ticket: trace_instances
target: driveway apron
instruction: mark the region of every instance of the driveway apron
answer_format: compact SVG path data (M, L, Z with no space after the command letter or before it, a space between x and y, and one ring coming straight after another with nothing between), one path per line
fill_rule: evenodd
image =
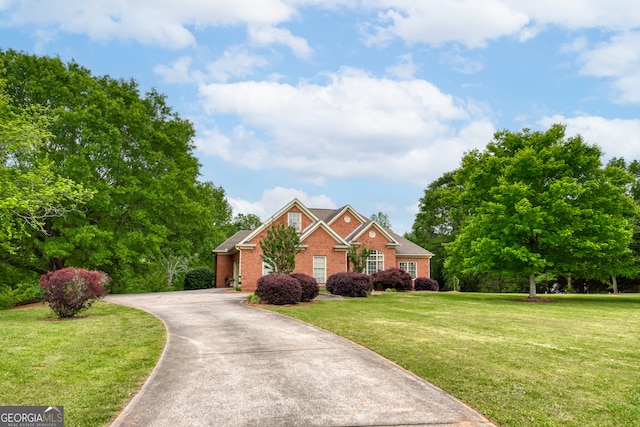
M160 361L140 391L116 419L112 426L150 426L159 427L202 426L494 426L488 420L448 394L384 358L343 338L310 325L281 315L241 304L244 295L211 290L136 295L111 295L106 301L142 309L160 318L166 324L168 339Z

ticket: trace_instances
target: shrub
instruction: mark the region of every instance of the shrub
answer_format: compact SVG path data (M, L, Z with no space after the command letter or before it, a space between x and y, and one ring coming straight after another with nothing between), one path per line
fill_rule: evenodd
M257 295L253 294L248 294L250 295L247 295L246 299L249 303L256 304L260 303L260 299Z
M42 300L43 293L35 280L34 282L20 283L14 286L4 285L0 285L0 309L3 309L26 304L34 303Z
M378 271L371 275L372 278L374 289L382 291L388 289L393 289L397 291L406 291L412 289L412 280L411 275L404 270L399 268L391 268L384 270Z
M439 283L435 280L428 278L420 277L415 279L414 285L414 289L417 290L438 291L439 289Z
M370 276L362 273L348 272L342 272L331 275L327 280L326 289L332 294L353 297L364 297L368 296L373 288L373 284Z
M301 286L302 290L301 301L303 302L310 301L317 297L319 293L319 286L315 278L305 274L301 273L294 273L290 275L290 276L298 280Z
M190 270L186 272L184 279L184 290L206 289L214 287L215 283L215 274L214 270L209 267L198 267Z
M105 287L111 280L109 276L102 272L98 271L90 271L85 269L70 267L46 273L40 278L40 286L44 292L43 299L48 302L51 309L60 317L72 317L79 312L90 308L93 302L97 299L104 297L107 293Z
M274 274L263 276L257 280L257 285L255 293L263 303L278 305L291 304L296 304L301 301L302 291L302 287L297 279L286 275Z

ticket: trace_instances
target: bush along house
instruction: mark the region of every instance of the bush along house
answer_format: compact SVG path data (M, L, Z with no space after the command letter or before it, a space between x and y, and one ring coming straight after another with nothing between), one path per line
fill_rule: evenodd
M315 278L321 286L325 285L327 277L339 272L352 271L347 253L352 244L359 248L365 247L371 251L364 263L365 267L364 272L368 274L394 267L400 268L408 272L414 279L418 277L430 278L430 260L432 253L362 215L348 205L338 209L320 209L308 208L295 198L276 213L258 228L252 231L241 230L212 251L215 255L216 287L241 286L242 292L255 292L257 279L269 273L269 268L262 262L260 241L266 237L268 228L284 223L295 228L299 235L301 252L296 255L295 273L303 273Z

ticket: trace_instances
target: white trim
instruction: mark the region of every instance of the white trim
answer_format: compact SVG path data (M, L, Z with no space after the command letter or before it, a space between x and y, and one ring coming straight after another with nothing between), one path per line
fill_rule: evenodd
M347 241L343 239L340 235L324 222L319 220L306 230L300 237L300 241L301 243L319 228L321 228L328 232L336 241L340 245L344 245L348 247L349 245Z
M338 218L340 218L348 211L353 220L354 218L357 220L361 223L361 225L367 222L367 219L360 214L356 211L349 205L345 205L340 211L336 213L333 217L327 224L330 225L334 222L338 220Z
M312 274L318 283L326 283L327 275L327 256L325 255L320 255L318 256L313 256L313 264L312 266L313 270ZM320 280L320 278L316 276L316 269L321 269L322 271L322 280ZM316 267L316 260L321 260L323 261L323 265L318 267Z
M288 211L294 206L296 206L306 215L311 218L312 222L316 222L320 220L304 205L297 199L294 199L286 205L273 215L259 227L242 240L238 245L242 245L252 240L263 231L273 224L274 221Z
M369 230L374 227L388 240L387 247L391 247L400 246L396 239L391 236L384 228L379 225L373 220L369 225L365 227L357 234L351 238L351 241L354 242L357 240Z

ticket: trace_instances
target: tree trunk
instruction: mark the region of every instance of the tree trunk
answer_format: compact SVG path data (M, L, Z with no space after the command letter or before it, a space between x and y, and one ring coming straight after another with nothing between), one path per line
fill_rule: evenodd
M617 283L617 279L615 275L613 277L612 275L613 292L614 294L618 294L619 292Z
M529 298L537 298L537 293L536 289L535 276L534 274L530 274L529 277L529 285L530 283L529 290Z
M567 276L567 292L573 292L572 279L572 277L570 273Z

